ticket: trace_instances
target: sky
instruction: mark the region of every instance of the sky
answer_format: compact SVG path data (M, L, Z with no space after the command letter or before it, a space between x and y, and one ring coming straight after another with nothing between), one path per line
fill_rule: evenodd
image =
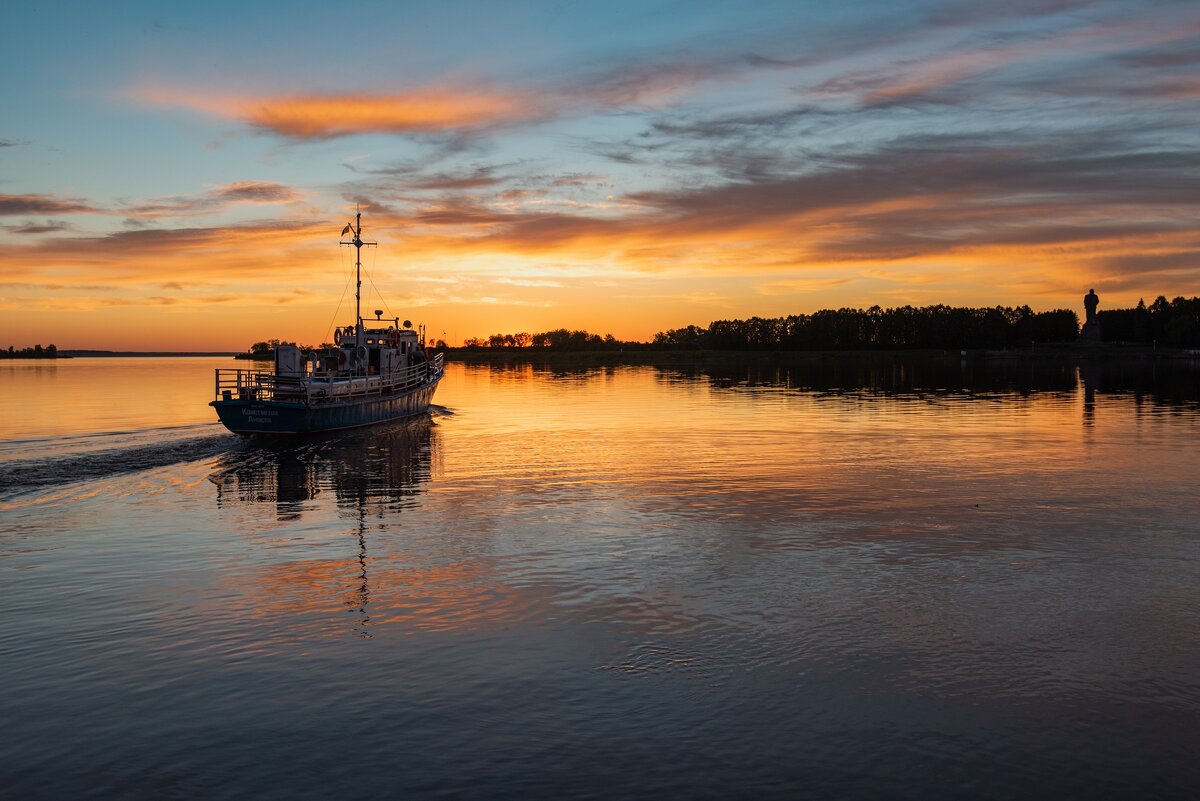
M578 328L638 340L670 328L728 318L808 313L824 308L944 304L1076 309L1092 286L1109 309L1200 290L1200 1L1086 0L779 2L509 2L500 3L46 3L6 8L0 54L0 345L131 350L240 350L269 337L317 345L353 318L353 248L339 247L339 231L361 209L366 240L363 310L410 319L452 343L493 333Z

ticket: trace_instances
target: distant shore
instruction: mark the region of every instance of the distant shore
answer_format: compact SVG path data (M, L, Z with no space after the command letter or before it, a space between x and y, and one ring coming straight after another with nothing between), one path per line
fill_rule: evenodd
M37 356L25 355L14 355L16 356L4 355L0 356L0 360L7 361L51 361L74 358L70 355L60 354L54 355L41 355Z
M885 362L914 359L1073 360L1155 360L1162 359L1200 361L1200 349L1160 348L1138 344L1107 344L1092 346L1065 344L1046 344L1025 348L1002 350L950 350L946 349L757 351L743 350L666 350L646 349L563 351L534 348L445 348L439 350L447 361L477 364L529 363L568 365L634 365L795 364L845 361ZM137 351L63 350L55 356L40 359L144 357L221 357L255 360L254 356L241 352L213 351ZM274 356L272 351L263 360L269 360ZM37 357L20 357L22 361Z
M59 357L96 358L135 357L235 357L235 352L169 352L135 351L80 350L62 350Z
M800 351L684 350L625 350L557 351L538 349L506 349L445 348L445 360L474 364L533 363L556 365L641 365L796 364L844 361L869 362L887 362L916 359L1075 360L1143 360L1166 359L1200 360L1200 350L1155 348L1142 345L1115 345L1084 346L1065 344L1047 344L1030 348L1003 350L952 350L938 349L916 350L822 350Z

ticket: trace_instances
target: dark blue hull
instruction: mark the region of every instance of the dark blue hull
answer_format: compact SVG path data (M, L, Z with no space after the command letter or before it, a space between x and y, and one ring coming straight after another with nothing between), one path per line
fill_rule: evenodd
M322 432L361 427L419 415L428 410L438 383L439 379L404 393L373 395L342 402L313 403L266 400L219 400L211 402L223 424L230 430L239 434L298 434Z

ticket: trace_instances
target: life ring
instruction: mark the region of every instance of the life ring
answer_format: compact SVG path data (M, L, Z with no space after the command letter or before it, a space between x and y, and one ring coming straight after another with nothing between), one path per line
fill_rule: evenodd
M333 337L335 345L340 345L342 340L342 332L341 328L335 328Z
M392 347L396 347L400 342L399 332L394 328L389 327L387 335L387 344Z

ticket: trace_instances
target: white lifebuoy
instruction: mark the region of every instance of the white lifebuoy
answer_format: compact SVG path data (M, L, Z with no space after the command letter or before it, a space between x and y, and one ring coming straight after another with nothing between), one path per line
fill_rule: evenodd
M340 345L342 340L342 333L340 328L335 328L334 333L334 345Z

